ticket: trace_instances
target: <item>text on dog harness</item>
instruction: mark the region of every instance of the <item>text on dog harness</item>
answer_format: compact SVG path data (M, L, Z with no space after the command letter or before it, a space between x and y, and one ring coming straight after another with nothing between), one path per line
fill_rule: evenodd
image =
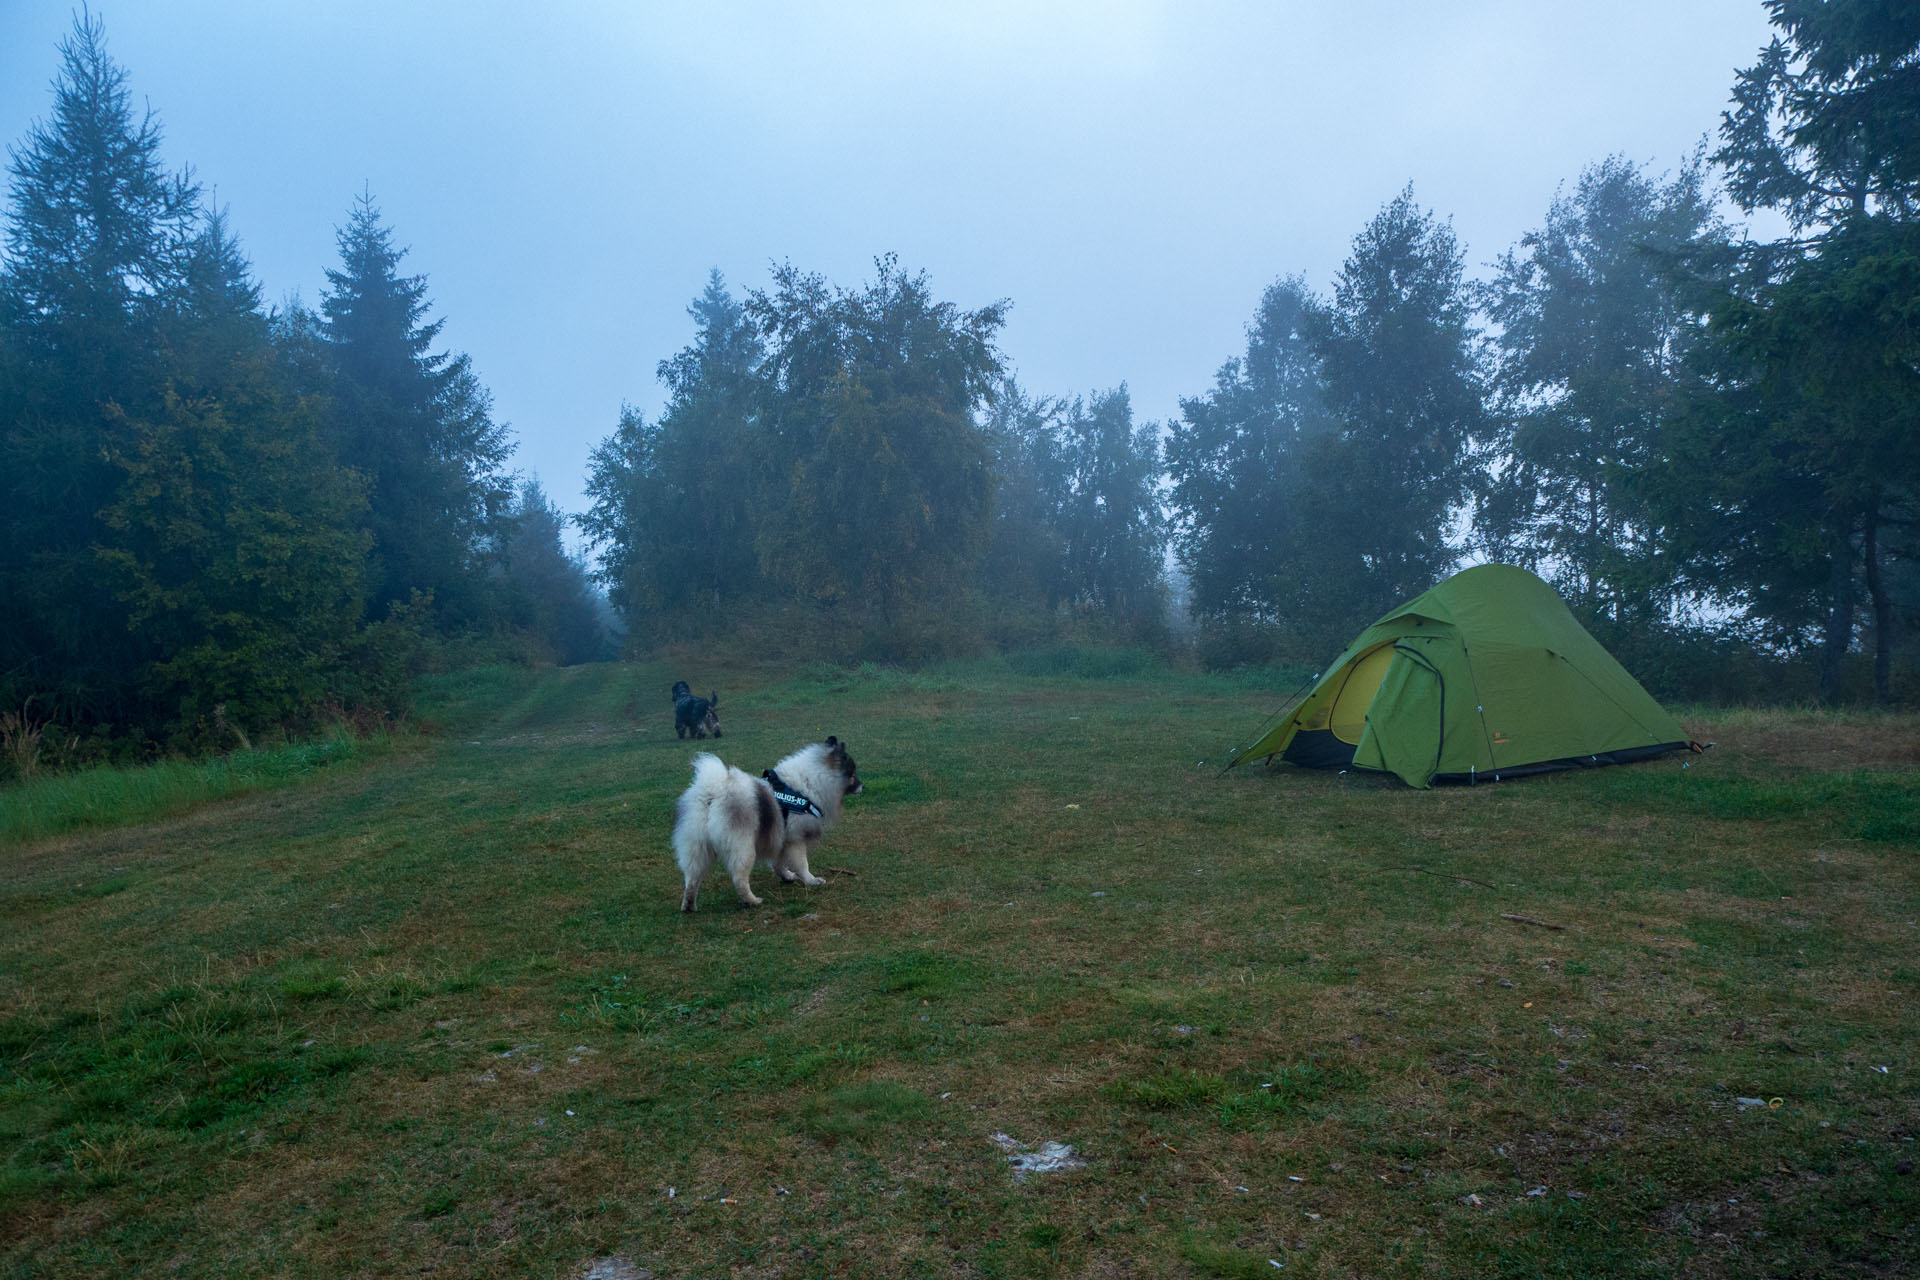
M763 772L763 778L770 786L777 803L785 816L800 813L820 818L821 812L815 803L788 786L773 769L769 769Z

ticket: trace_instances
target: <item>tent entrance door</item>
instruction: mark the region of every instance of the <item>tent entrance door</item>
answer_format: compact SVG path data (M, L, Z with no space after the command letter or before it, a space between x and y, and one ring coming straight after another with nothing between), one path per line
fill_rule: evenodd
M1369 650L1350 664L1347 675L1329 710L1329 728L1335 737L1350 746L1358 746L1364 731L1367 712L1372 705L1395 655L1394 643L1385 642Z
M1392 641L1380 643L1351 661L1335 678L1339 683L1331 701L1322 704L1294 735L1282 755L1292 763L1319 768L1344 768L1354 760L1354 753L1365 732L1367 711L1374 701L1395 654Z
M1439 671L1427 655L1410 645L1400 645L1389 650L1393 657L1375 693L1381 707L1393 709L1389 715L1369 720L1367 730L1353 757L1354 766L1395 773L1417 786L1429 783L1439 767L1445 729L1445 685Z

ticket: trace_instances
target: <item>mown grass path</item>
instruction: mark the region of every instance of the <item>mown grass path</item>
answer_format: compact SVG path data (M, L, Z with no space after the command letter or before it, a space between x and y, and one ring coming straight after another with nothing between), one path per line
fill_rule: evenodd
M1426 793L1353 777L1216 765L1286 690L1252 681L1146 674L1108 681L1020 675L998 663L926 674L698 672L614 665L443 682L437 738L153 824L0 847L0 1271L7 1275L516 1275L803 1276L1275 1275L1379 1276L1892 1275L1920 1268L1920 874L1920 719L1705 712L1689 728L1721 743L1708 757ZM756 772L801 742L840 735L868 785L815 860L832 883L812 891L755 878L767 904L749 912L712 881L697 915L681 917L667 826L694 747L673 737L666 687L678 674L721 689L722 756ZM1085 1167L1015 1179L1008 1154L1070 1143Z

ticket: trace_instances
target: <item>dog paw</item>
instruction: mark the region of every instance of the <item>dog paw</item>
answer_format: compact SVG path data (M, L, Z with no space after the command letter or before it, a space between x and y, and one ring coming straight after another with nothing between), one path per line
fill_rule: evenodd
M805 878L805 884L809 887L821 887L828 883L825 879L817 876L810 875Z
M760 907L763 903L763 899L757 896L747 895L742 895L740 898L742 905L748 907Z

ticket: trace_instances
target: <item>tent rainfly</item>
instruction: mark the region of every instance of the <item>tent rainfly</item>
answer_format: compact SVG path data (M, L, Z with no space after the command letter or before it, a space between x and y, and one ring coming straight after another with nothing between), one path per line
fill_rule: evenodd
M1234 757L1233 763L1274 755L1301 765L1385 771L1423 790L1438 782L1476 782L1562 769L1634 761L1691 746L1683 729L1576 620L1552 587L1522 567L1489 563L1462 571L1384 616L1356 637L1286 720Z

